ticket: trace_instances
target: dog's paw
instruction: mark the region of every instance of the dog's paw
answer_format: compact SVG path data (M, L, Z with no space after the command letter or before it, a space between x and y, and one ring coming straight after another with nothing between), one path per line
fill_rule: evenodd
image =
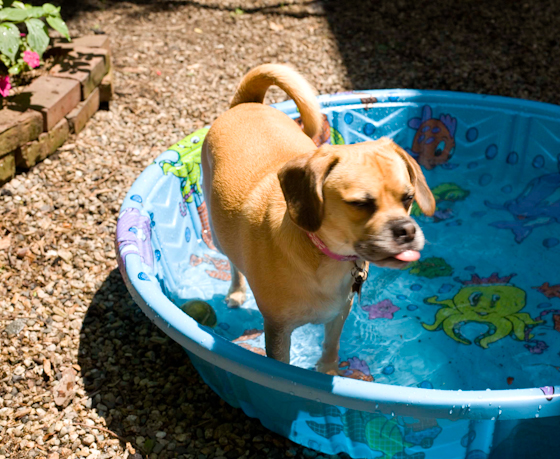
M338 366L338 362L326 363L321 362L319 361L316 368L318 372L324 373L327 374L334 376L340 376L342 372L341 371Z
M226 298L226 302L228 307L231 308L237 308L241 306L246 300L246 292L236 291L235 292L231 292Z

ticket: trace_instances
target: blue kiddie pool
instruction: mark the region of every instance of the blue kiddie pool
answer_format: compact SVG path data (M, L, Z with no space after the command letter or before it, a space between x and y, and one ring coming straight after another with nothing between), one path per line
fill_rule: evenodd
M372 267L359 304L355 303L341 338L340 367L346 377L331 377L312 370L321 350L323 327L308 325L293 332L291 366L264 357L263 321L251 294L241 309L228 309L224 301L231 275L228 260L213 248L201 185L200 150L207 128L197 131L161 154L138 178L125 198L117 226L117 249L121 273L134 300L157 326L184 347L205 382L231 405L260 420L264 426L304 446L330 454L345 452L355 458L419 459L556 458L560 447L560 355L560 107L514 99L447 92L394 90L343 93L320 97L326 128L322 141L349 144L389 135L421 163L438 205L434 217L425 217L414 207L413 212L429 240L420 260L399 271ZM195 311L199 324L179 307L193 298L207 301ZM294 119L299 115L290 100L275 106Z

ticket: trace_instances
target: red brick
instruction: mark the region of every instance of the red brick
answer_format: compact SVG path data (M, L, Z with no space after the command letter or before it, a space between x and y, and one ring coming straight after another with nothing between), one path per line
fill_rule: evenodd
M110 69L106 76L104 77L99 86L100 94L100 102L109 102L113 97L114 92L113 79L113 73Z
M56 151L65 141L69 135L69 127L67 119L63 118L51 131L41 134L38 140L27 143L16 150L16 158L17 166L23 168L30 168Z
M54 46L66 48L77 47L79 46L93 48L101 48L110 51L110 40L109 35L101 35L89 35L73 39L73 40L69 42L64 39L54 39Z
M49 73L55 77L72 79L77 81L81 84L82 98L84 101L99 84L109 69L109 55L107 51L103 49L85 48L75 48L61 57L61 61L52 68Z
M80 102L80 86L78 82L70 79L41 76L35 80L28 86L24 88L21 93L11 99L11 101L18 109L23 110L29 108L41 112L43 116L43 131L49 131Z
M14 153L12 152L0 158L0 186L12 179L15 174L16 169L16 165Z
M99 88L95 88L94 90L86 100L82 102L71 112L66 117L69 124L70 132L75 133L79 133L85 126L87 122L99 108L100 100L100 92Z
M38 138L43 129L43 119L40 113L33 110L28 110L21 112L5 108L0 111L0 156L6 153L13 151L18 147L30 141Z

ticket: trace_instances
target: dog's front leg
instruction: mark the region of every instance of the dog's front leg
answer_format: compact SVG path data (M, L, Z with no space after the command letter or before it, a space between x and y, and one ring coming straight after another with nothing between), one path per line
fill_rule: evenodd
M267 356L276 360L289 364L290 362L290 355L291 337L292 329L284 325L277 324L265 319L264 323L265 343Z
M338 315L331 321L325 324L325 336L323 344L323 350L322 355L317 364L317 370L320 372L335 375L339 374L338 368L339 358L340 339L344 324L351 309L353 298L353 294L351 296Z

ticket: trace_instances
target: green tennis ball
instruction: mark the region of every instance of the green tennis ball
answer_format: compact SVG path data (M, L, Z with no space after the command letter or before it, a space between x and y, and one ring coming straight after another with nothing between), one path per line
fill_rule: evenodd
M215 312L211 305L201 300L190 300L182 305L180 308L182 310L188 315L200 324L210 327L215 327L217 323L217 317Z

